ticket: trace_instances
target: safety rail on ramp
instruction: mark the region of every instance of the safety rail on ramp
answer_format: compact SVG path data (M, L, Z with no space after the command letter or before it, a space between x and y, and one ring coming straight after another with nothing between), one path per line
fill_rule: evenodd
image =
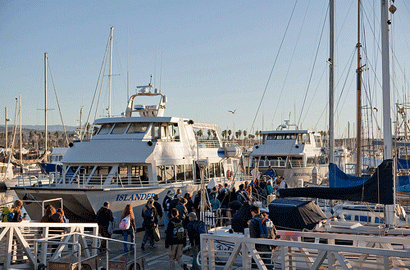
M37 247L35 240L45 238L61 235L68 235L74 232L84 234L98 236L98 225L95 223L44 223L23 221L18 223L8 222L0 222L0 269L35 269L37 255L40 263L44 263L51 258L54 253L52 245L45 243L39 243ZM88 239L81 244L91 247L97 247L97 239ZM72 251L66 250L61 250L62 253L67 253ZM38 248L38 254L34 253L36 248ZM92 252L96 253L95 248Z
M304 232L278 231L280 239L274 240L257 238L241 237L213 234L201 234L201 250L200 257L202 269L293 269L317 269L321 268L332 269L410 269L410 239L403 237L370 236Z

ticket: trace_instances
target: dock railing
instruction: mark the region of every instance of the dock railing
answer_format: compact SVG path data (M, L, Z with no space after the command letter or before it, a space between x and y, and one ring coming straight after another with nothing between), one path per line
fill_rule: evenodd
M200 261L202 269L293 269L394 269L410 269L410 251L406 248L410 248L410 239L403 237L387 237L318 233L306 232L278 231L279 239L274 240L266 239L213 234L201 234L201 243Z
M76 233L98 236L98 225L95 223L44 223L23 221L18 223L12 222L0 222L0 269L19 269L24 268L33 269L39 263L46 263L52 256L55 252L55 245L50 245L46 243L42 243L36 246L36 240L55 236L68 235ZM91 247L97 247L97 239L93 239L88 239L81 244ZM61 252L72 252L67 249L62 249ZM36 253L36 248L39 253Z

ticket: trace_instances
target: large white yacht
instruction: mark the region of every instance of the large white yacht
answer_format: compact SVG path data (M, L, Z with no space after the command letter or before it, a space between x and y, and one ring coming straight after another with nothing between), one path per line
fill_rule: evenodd
M205 181L214 184L227 182L225 175L228 170L237 171L239 159L223 157L221 152L234 157L237 153L224 151L215 124L196 123L188 119L164 116L166 96L159 92L150 85L137 87L136 93L130 97L127 107L122 116L98 119L93 123L95 132L91 139L75 142L61 160L63 165L62 176L51 174L52 180L49 184L41 183L21 183L13 188L20 199L48 200L54 198L62 198L66 214L70 221L91 221L95 219L95 214L105 201L110 202L110 208L118 219L126 205L133 205L137 225L141 225L141 211L148 199L159 193L160 203L168 190L181 188L183 193L188 192L192 193L200 189L200 170L196 161L200 160L207 165L204 171ZM32 203L25 206L31 218L37 220L42 217L38 204ZM159 105L136 105L133 101L137 98L160 98ZM241 181L235 181L236 185Z
M277 130L261 132L262 143L254 145L251 155L250 153L252 167L259 166L259 170L263 172L270 166L275 170L276 174L284 177L289 187L295 187L311 181L315 184L319 184L328 171L326 160L323 153L321 134L306 130L301 130L295 125L290 125L288 120L284 124L279 126Z

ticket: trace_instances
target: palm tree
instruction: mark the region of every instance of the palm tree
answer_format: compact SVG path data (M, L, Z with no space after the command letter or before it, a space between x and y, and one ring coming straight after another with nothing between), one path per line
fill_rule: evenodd
M238 137L240 138L242 134L242 130L238 130L237 133L238 131Z
M223 130L221 134L224 139L226 139L227 131L228 130Z
M197 136L200 137L203 135L203 131L201 129L197 131Z
M232 134L232 131L230 130L228 130L228 141L231 136Z
M209 128L207 132L208 138L209 141L211 135L211 131Z

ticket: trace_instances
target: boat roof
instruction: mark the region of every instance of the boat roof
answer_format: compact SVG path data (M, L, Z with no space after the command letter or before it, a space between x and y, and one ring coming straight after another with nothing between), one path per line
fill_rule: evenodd
M311 132L308 130L275 130L273 131L261 131L261 135L270 134L303 134Z
M178 120L182 118L172 117L112 117L110 118L104 118L96 119L93 124L98 125L108 123L123 123L136 122L151 123L155 122L162 123L166 122L171 123L178 123ZM188 119L183 119L184 121L188 121Z

